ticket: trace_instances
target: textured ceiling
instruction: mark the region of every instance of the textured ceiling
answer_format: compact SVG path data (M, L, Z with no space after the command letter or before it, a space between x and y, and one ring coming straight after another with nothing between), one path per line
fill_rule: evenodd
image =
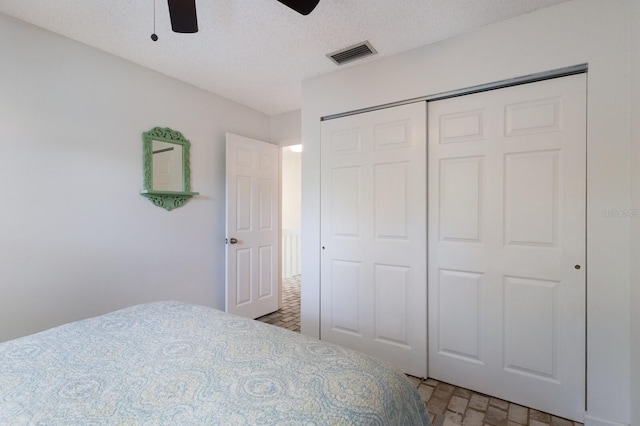
M0 12L79 41L246 105L269 115L299 109L301 103L300 84L303 79L340 69L324 55L368 39L379 54L340 68L394 54L450 37L496 22L560 3L567 0L322 0L310 15L302 16L274 0L197 0L199 32L194 34L176 34L171 31L167 1L156 0L156 32L160 39L152 42L154 0L0 0Z

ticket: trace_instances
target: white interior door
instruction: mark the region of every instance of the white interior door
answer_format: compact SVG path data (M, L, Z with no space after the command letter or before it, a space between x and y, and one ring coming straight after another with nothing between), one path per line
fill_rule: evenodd
M420 377L426 377L426 104L422 102L322 122L321 175L321 339L377 356L405 372Z
M228 133L226 140L226 311L235 314L251 318L256 318L277 310L280 302L279 269L279 151L276 145Z
M585 406L585 323L586 157L586 76L582 74L428 103L429 158L429 375L434 378L578 421L583 421Z

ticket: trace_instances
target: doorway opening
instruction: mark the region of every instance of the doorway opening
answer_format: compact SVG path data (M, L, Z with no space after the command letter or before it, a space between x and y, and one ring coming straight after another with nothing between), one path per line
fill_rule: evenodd
M281 276L281 300L280 307L277 311L259 318L257 320L285 328L300 333L300 294L301 272L301 157L302 145L292 145L280 147L281 167Z
M301 275L301 270L301 157L302 145L292 145L281 148L281 209L282 243L282 280Z

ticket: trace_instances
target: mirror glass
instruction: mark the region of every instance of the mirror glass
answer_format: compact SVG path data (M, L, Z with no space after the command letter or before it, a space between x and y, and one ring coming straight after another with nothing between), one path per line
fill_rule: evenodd
M182 145L156 140L152 140L152 189L156 191L183 191L183 152Z
M156 127L143 134L143 189L146 193L153 192L185 193L190 192L190 143L180 132L167 128Z

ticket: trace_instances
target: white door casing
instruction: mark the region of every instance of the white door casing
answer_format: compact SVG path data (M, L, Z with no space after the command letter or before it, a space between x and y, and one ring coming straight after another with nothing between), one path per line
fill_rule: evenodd
M585 408L585 350L586 138L586 75L581 74L428 103L429 231L429 375L434 378L578 421L583 421Z
M420 377L426 376L426 104L421 102L326 121L322 121L321 179L321 339L377 356L405 372Z
M225 308L227 312L250 318L256 318L277 310L280 302L279 269L280 255L279 230L279 148L275 145L246 137L226 133L226 293Z

